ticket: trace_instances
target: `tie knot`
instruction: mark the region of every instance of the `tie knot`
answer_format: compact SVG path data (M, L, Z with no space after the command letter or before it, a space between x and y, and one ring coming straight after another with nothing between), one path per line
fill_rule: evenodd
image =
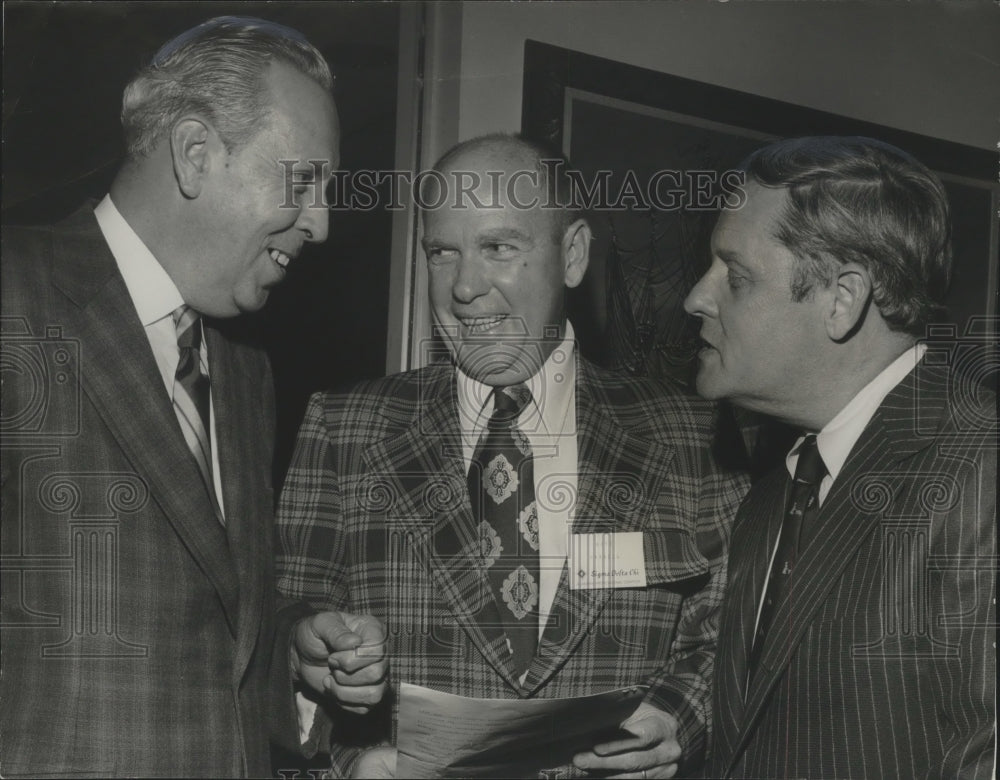
M198 326L200 317L198 313L186 305L182 305L172 312L172 317L174 321L178 346L182 348L189 348L200 349L200 340L201 330Z
M514 422L532 398L531 392L524 383L512 386L495 388L493 392L494 398L494 410L489 422L489 427L493 428L501 426L507 426Z
M810 435L805 438L800 448L794 478L794 482L812 485L818 485L828 472L819 452L816 435Z

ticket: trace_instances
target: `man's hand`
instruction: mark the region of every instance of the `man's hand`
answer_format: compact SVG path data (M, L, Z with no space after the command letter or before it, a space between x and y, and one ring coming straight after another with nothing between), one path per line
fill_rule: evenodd
M591 751L576 754L573 760L574 766L584 770L601 773L614 772L610 777L627 778L672 778L677 771L681 750L676 735L678 723L673 716L647 703L642 703L635 713L621 724L621 728L635 736L596 745Z
M316 614L298 621L293 630L290 651L290 662L293 679L304 683L318 693L332 696L344 710L363 715L377 704L385 694L388 663L386 656L385 629L380 620L372 616L329 611Z
M388 747L368 749L359 756L351 772L350 778L394 778L397 764L397 749Z

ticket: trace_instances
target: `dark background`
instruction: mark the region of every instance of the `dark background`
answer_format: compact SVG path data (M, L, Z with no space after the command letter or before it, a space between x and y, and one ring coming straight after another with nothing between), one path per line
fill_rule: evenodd
M125 149L119 119L122 87L165 41L211 17L230 14L266 18L301 30L328 60L335 77L335 96L341 119L342 169L393 169L399 22L399 6L394 3L123 2L67 3L4 2L2 217L5 225L56 221L89 200L104 197ZM278 436L275 461L276 484L281 483L309 393L385 373L391 222L391 212L375 210L367 212L331 211L331 234L325 245L307 245L263 311L242 321L239 327L266 344L274 369L278 403Z

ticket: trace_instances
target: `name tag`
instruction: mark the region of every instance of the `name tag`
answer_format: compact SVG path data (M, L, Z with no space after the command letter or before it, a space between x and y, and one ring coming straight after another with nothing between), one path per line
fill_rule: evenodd
M569 563L569 580L571 589L630 588L647 586L642 532L630 532L620 533L608 532L571 535Z

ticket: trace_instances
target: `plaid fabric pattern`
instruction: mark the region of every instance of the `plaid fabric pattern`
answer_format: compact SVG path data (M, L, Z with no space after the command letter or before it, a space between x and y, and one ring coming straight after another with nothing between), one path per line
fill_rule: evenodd
M730 562L731 591L722 612L713 703L715 737L707 770L708 777L913 778L989 778L993 775L995 746L997 421L995 396L970 378L939 368L943 362L932 346L922 362L887 397L870 422L820 508L798 559L795 603L779 600L771 629L760 651L760 666L748 687L745 682L755 613L770 553L778 533L789 480L784 466L754 485L737 518Z
M708 697L731 519L746 488L742 477L720 470L709 450L714 424L713 408L650 381L625 378L599 369L580 359L577 384L578 494L570 497L556 485L538 492L538 501L575 500L573 532L643 531L648 588L569 591L564 570L551 615L522 688L511 665L504 631L491 619L496 605L487 579L477 562L479 540L466 487L457 423L454 369L440 365L367 383L346 395L318 394L310 400L279 506L278 590L321 606L374 614L388 624L392 684L411 682L467 696L505 698L581 695L639 683L650 684L649 701L679 718L681 743L688 757L698 758L708 733ZM333 770L346 775L361 746L394 742L395 704L389 721L370 720L367 731L334 723Z
M270 370L263 352L229 339L214 325L204 328L211 358L220 466L228 524L220 525L186 444L141 323L92 213L86 208L58 226L4 230L2 265L3 358L16 361L26 350L49 361L49 384L39 387L4 376L3 403L5 425L44 392L44 413L36 420L4 428L2 470L3 617L0 690L0 769L5 777L229 777L270 775L268 717L287 712L287 730L294 732L286 637L276 644L270 475L274 417ZM282 686L267 677L284 669L284 710L265 696Z

